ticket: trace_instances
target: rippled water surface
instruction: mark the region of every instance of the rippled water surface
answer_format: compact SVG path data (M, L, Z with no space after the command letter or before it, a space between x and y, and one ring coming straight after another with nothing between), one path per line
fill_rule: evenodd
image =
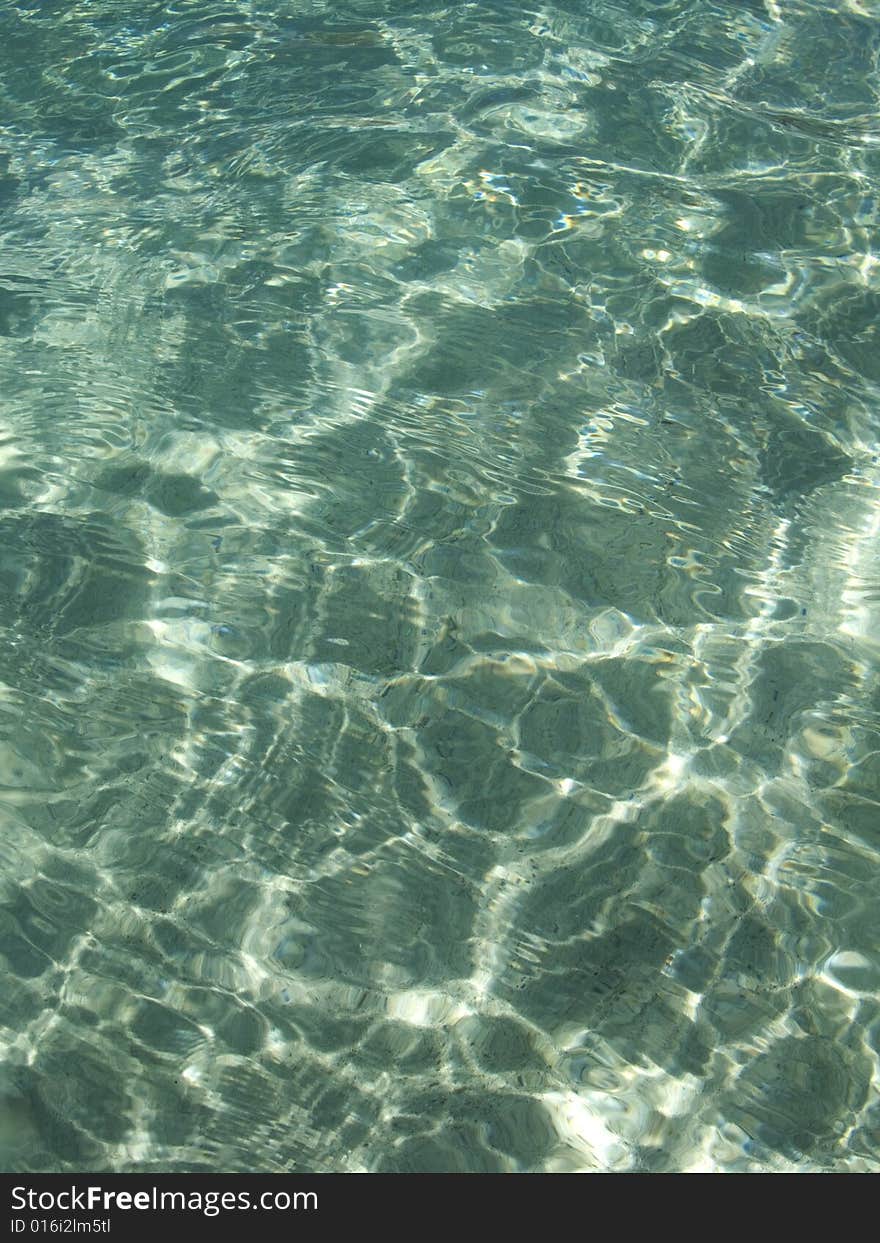
M870 1170L880 1165L880 240L880 6L876 0L572 0L524 7L502 0L443 5L402 0L18 0L0 10L0 1167L24 1170Z

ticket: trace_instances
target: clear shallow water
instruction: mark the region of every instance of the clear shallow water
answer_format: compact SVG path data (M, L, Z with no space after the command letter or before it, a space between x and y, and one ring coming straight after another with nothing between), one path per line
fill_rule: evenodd
M138 2L33 3L0 11L0 971L0 1164L4 1169L253 1170L875 1169L880 1148L880 684L878 680L880 9L874 1L557 3L514 12L509 4Z

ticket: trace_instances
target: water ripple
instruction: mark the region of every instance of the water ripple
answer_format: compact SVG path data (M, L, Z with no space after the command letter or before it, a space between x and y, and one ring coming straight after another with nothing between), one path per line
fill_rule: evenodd
M18 1170L865 1170L877 1168L878 800L877 124L878 15L869 1L554 3L514 16L500 0L427 12L402 0L290 3L17 3L0 15L0 630L0 1158Z

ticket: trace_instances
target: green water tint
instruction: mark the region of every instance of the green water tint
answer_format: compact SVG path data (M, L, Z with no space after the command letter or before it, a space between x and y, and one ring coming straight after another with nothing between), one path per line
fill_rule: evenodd
M866 1170L878 1167L878 557L878 18L873 2L553 4L517 15L500 2L431 10L411 3L79 3L6 4L0 16L0 1031L0 1165L16 1170Z

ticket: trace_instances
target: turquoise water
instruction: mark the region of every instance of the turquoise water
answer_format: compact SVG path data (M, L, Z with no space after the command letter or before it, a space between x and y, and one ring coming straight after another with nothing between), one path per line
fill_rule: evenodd
M880 1155L880 240L880 6L876 0L575 0L523 8L501 0L441 7L398 0L21 1L0 7L0 1167L26 1171L871 1170Z

